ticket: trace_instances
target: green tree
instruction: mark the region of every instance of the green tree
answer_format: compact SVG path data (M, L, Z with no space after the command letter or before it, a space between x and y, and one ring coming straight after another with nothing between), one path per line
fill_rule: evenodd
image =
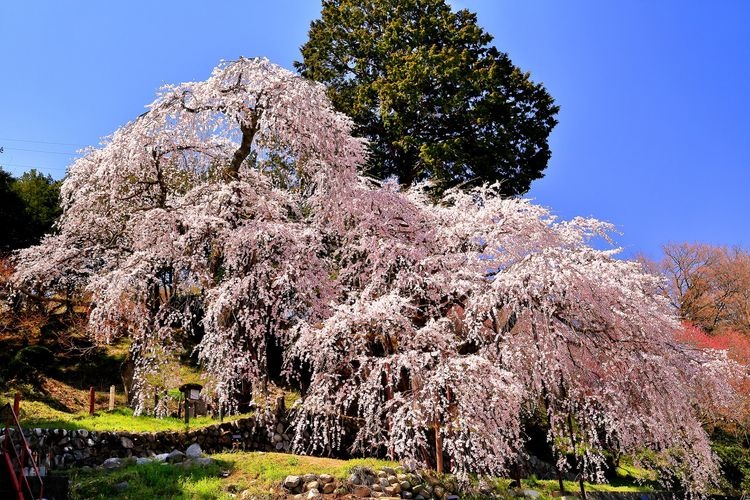
M60 200L60 187L61 181L56 181L49 175L44 175L32 168L31 170L22 174L13 184L13 190L23 202L24 208L24 238L20 246L25 246L38 243L42 236L52 231L53 225L61 213Z
M38 243L43 235L49 233L61 212L60 203L60 187L61 181L55 181L51 176L42 174L33 169L16 178L9 173L0 168L0 254Z
M336 108L352 117L358 126L355 132L371 141L371 155L365 170L367 174L380 178L396 176L403 185L430 178L440 190L470 181L502 181L502 191L509 196L526 192L533 180L542 177L550 156L548 137L555 124L558 108L544 87L531 81L529 75L513 65L508 55L491 46L492 36L477 25L476 15L466 10L455 12L442 0L323 0L321 18L310 23L309 39L301 48L303 61L294 63L302 75L324 83Z
M24 204L13 188L15 181L14 177L9 173L0 168L0 253L4 253L19 247L18 244L23 237Z

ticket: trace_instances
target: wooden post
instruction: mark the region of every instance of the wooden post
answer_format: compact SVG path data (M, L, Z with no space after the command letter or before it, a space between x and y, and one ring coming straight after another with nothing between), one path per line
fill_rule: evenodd
M389 377L390 367L390 363L385 363L383 375L384 383L386 405L393 397L393 392L390 383ZM392 445L388 451L388 456L391 461L394 461L394 450ZM390 439L392 432L392 421L389 417L388 422L388 434Z
M565 496L566 492L565 490L562 472L560 468L556 467L557 471L557 475L558 481L559 490L562 496Z
M570 434L570 438L573 451L579 470L579 484L581 495L582 500L587 500L584 482L584 470L582 460L578 456L576 452L576 444L574 436L574 430L572 413L568 410L568 425Z
M284 395L276 397L275 409L275 413L278 421L282 420L285 416L286 412L285 399Z
M188 394L186 394L185 401L184 411L185 415L184 416L184 421L186 425L187 423L188 425L190 416L189 417L190 409L190 401L188 397L187 398Z
M89 397L89 415L93 415L94 414L95 406L95 391L93 385L91 388L90 386Z
M113 411L115 407L115 385L111 385L110 387L109 402L109 411Z
M16 418L19 418L20 404L21 397L20 393L16 392L14 398L13 410L16 416Z
M443 473L443 452L442 437L440 433L440 428L439 421L437 416L435 416L434 421L435 440L436 454L436 471L439 473Z

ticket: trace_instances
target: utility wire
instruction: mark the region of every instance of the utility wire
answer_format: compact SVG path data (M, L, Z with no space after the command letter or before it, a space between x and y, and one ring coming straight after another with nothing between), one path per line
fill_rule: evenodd
M12 163L7 163L0 160L0 167L6 166L13 167L26 168L30 168L38 170L52 170L63 171L67 170L67 167L46 167L38 165L32 165Z
M72 143L67 143L44 141L39 141L24 139L17 139L0 137L0 141L22 142L27 143L32 143L54 145L74 146L79 147L87 147L88 145Z
M37 153L56 154L61 155L74 156L80 153L70 152L49 151L43 150L28 149L22 148L4 147L5 150L14 151L32 152Z

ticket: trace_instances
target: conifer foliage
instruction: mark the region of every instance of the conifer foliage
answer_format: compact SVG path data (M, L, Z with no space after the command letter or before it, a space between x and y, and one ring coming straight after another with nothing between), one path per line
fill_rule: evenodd
M599 477L609 450L635 454L648 447L663 454L653 465L691 490L705 489L716 475L716 465L699 419L702 407L730 404L733 396L724 381L734 368L721 352L687 347L673 340L678 325L655 277L611 252L592 249L589 239L610 234L610 225L591 219L556 220L550 212L526 200L503 198L497 184L463 192L450 191L439 205L418 187L404 193L396 183L375 184L357 175L356 167L365 160L365 144L351 135L352 121L333 110L322 87L258 58L222 63L207 81L165 87L146 112L73 164L62 189L64 211L58 233L17 255L16 287L35 294L74 293L91 301L90 332L102 341L130 335L137 364L137 408L142 411L154 393L153 378L187 335L199 338L198 355L221 403L230 407L243 381L261 385L268 375L266 352L270 342L284 347L284 370L290 379L311 374L310 385L296 414L297 450L312 451L338 446L343 418L358 422L355 451L386 450L399 459L424 463L431 456L458 472L506 473L524 459L524 416L542 412L549 422L549 441L561 471L571 470L587 480Z

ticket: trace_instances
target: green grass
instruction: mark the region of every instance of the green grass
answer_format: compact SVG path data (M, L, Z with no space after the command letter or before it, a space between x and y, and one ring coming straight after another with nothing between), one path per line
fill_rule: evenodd
M40 401L21 401L20 422L23 427L32 428L39 427L71 430L80 429L95 431L118 431L141 432L180 431L204 427L220 423L216 419L205 417L196 417L191 420L188 428L182 419L168 417L164 418L156 418L149 416L134 416L132 410L128 408L119 408L112 411L98 412L91 416L86 413L73 414L57 410ZM247 414L228 417L224 421L229 421L250 416ZM0 404L4 404L13 401L3 400Z
M187 468L159 463L152 463L138 466L131 465L119 470L111 471L92 471L74 470L70 477L70 499L95 499L126 498L142 500L156 498L171 498L175 499L200 498L208 499L223 498L230 498L229 494L222 491L222 481L219 475L224 464L218 463L212 466ZM127 481L127 487L120 492L115 486Z
M225 453L213 455L213 458L232 465L232 476L239 480L261 480L266 484L281 482L287 475L300 475L308 473L329 474L339 479L347 477L351 468L358 466L377 468L385 466L398 466L395 462L370 458L362 459L341 460L337 459L266 452L247 452L245 453Z
M114 471L73 471L71 478L71 499L96 498L186 498L225 499L244 491L252 498L265 498L276 497L281 493L280 484L287 475L319 474L330 474L338 480L344 480L354 466L366 466L374 469L398 465L393 462L375 459L360 459L344 460L277 453L251 452L213 454L216 464L205 468L191 468L153 463L140 466L131 465L123 469ZM629 484L593 484L585 483L586 490L592 492L616 492L625 493L654 491L648 487ZM522 481L523 487L538 490L543 498L552 498L558 490L558 481L537 480L532 477ZM508 491L509 479L497 479L495 483L500 493ZM579 490L578 482L564 481L565 487L569 493L576 494ZM128 481L128 488L119 492L114 485Z
M270 497L279 492L280 484L288 474L300 475L308 473L330 474L339 479L345 479L354 466L380 467L388 465L395 466L394 462L372 459L341 460L276 453L249 452L245 453L226 453L214 455L217 464L206 467L185 467L155 463L140 465L130 465L122 469L113 471L93 470L74 470L71 474L71 499L127 498L137 499L166 498L180 499L185 498L220 499L232 498L230 493L248 490L253 499ZM119 491L114 486L124 482L129 483L126 489ZM221 477L224 470L227 477Z

